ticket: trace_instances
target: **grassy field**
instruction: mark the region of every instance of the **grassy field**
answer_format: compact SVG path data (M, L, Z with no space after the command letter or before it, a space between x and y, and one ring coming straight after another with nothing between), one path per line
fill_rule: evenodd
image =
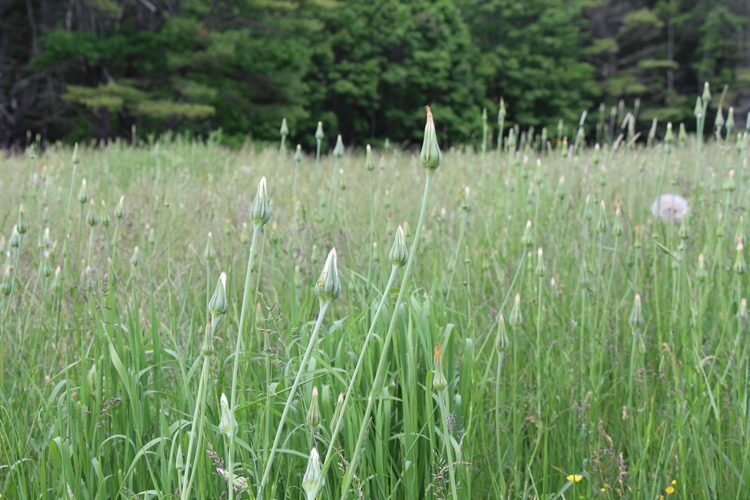
M272 146L231 149L172 135L143 145L82 146L78 152L56 145L14 153L0 160L0 227L4 260L0 302L0 488L1 499L232 498L492 499L501 498L746 498L750 489L750 384L744 213L750 194L747 141L652 140L586 150L579 144L543 148L514 137L502 153L493 148L444 150L439 169L423 168L418 150L340 151L319 158ZM652 216L651 204L661 192L683 195L692 206L680 224Z

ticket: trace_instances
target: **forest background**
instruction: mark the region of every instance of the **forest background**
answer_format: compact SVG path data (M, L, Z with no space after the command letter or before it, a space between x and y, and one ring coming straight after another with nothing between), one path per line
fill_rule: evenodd
M207 137L212 133L223 143L232 145L278 138L280 119L288 119L291 143L313 147L316 124L321 120L329 140L340 132L348 144L377 143L387 137L409 144L420 131L424 104L431 103L441 126L440 137L447 143L480 143L482 108L494 119L502 96L507 106L506 126L551 127L549 136L555 141L558 121L564 119L565 134L575 133L581 111L589 109L589 127L640 99L639 126L647 129L654 118L694 127L693 108L704 81L710 81L715 94L728 85L723 105L734 105L740 128L750 107L750 0L93 0L0 0L0 149L23 145L38 135L45 141L125 140L173 131ZM708 120L710 125L720 100L714 98Z

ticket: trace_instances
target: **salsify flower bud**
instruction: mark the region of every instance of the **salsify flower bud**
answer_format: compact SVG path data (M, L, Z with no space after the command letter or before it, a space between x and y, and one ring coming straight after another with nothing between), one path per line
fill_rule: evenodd
M703 102L707 105L711 99L712 95L710 91L710 86L709 82L705 82L702 97Z
M337 255L334 247L328 255L322 271L315 285L315 292L321 302L330 302L338 298L341 293L341 285L338 274L337 267Z
M233 415L233 410L229 407L229 403L225 394L222 392L220 400L221 414L219 426L219 431L228 438L230 438L237 433L237 423Z
M567 137L564 137L562 141L561 152L563 158L567 158L569 154L569 148L568 141Z
M337 137L337 141L333 151L333 156L338 159L342 158L343 157L345 152L345 148L343 142L342 136L339 134Z
M282 137L286 137L289 133L289 131L286 118L282 118L282 123L280 129L280 134Z
M700 96L698 96L696 100L696 103L694 109L694 116L699 119L702 117L703 109L703 105L702 100Z
M22 204L19 207L19 211L18 218L16 226L18 233L22 235L26 233L28 228L27 227L24 208Z
M521 294L517 293L514 299L514 304L509 317L509 324L514 328L522 324L523 320L520 303L521 301L520 295Z
M672 124L670 121L667 125L667 129L664 140L664 151L668 154L672 153L673 147L674 137L672 129Z
M498 324L496 332L495 344L495 348L498 353L504 353L510 345L510 341L507 332L504 317L501 313L498 319Z
M318 398L318 387L313 387L311 395L311 400L310 405L307 412L306 421L309 427L315 428L319 425L320 421L320 412Z
M744 274L747 270L747 266L746 262L744 258L744 246L741 238L738 238L736 249L737 253L733 269L736 274L740 275Z
M85 178L82 181L81 187L78 194L78 200L81 205L85 204L88 200L87 185Z
M546 269L543 257L543 252L542 248L539 248L537 254L537 262L535 271L537 276L540 278L544 277L545 273L546 273Z
M259 228L265 225L270 218L270 212L269 201L267 191L266 177L262 177L258 184L255 198L250 212L251 214L251 219L255 225Z
M226 292L226 274L222 272L217 283L215 290L209 304L209 311L213 319L212 323L215 327L217 319L225 315L228 311L228 300Z
M583 215L585 220L589 223L593 218L593 212L590 206L590 199L592 198L588 194L585 200L584 211Z
M120 198L115 210L115 218L118 219L122 219L124 215L124 196L123 194Z
M723 191L732 192L736 189L736 185L734 177L735 173L732 168L728 173L724 180L722 187Z
M319 489L319 484L323 483L324 479L321 474L322 470L321 466L320 457L315 447L313 448L310 454L306 471L303 477L302 486L306 494L308 500L315 500L315 491Z
M340 393L338 397L336 407L329 426L332 433L339 424L339 420L343 423L342 416L343 418L343 412L344 394Z
M592 161L595 166L599 164L600 160L600 147L599 143L596 143L594 149L592 159Z
M74 148L72 156L72 161L73 165L78 165L80 162L79 149L77 141L74 146Z
M51 252L48 250L43 253L43 258L41 264L41 272L44 277L48 278L52 275L53 271L51 261L50 263L51 257Z
M43 234L40 247L44 249L46 249L50 248L52 244L50 235L50 231L49 227L46 227Z
M629 324L632 328L636 329L641 327L645 324L642 312L641 299L640 294L636 293L631 313L629 317Z
M533 238L532 229L532 224L530 220L528 220L525 227L521 240L522 245L526 248L532 247L534 242Z
M293 159L297 167L302 160L303 157L301 148L301 144L298 144Z
M690 229L687 222L688 218L688 214L687 211L682 211L682 222L680 222L680 229L678 233L680 237L680 239L684 241L690 238Z
M606 218L606 212L605 205L604 201L601 201L600 206L600 216L598 220L597 227L598 233L602 234L606 233L608 226Z
M721 106L719 106L715 119L715 121L714 125L717 130L721 129L721 127L723 127L725 123L724 115L723 114L723 110Z
M621 205L618 199L616 206L615 217L613 227L613 234L618 237L622 235L623 232L622 221Z
M317 130L316 128L315 136L316 140L321 141L323 140L325 136L324 133L323 129L323 125L321 121L319 121L317 125Z
M728 114L726 121L725 126L727 130L727 138L728 138L735 126L734 109L733 107L729 107Z
M207 242L205 247L203 256L206 263L209 267L215 259L216 255L213 244L213 239L212 232L209 232L207 238Z
M60 290L62 286L61 273L61 266L58 266L55 270L54 276L52 281L50 285L51 290L55 291L56 292Z
M135 246L132 254L130 260L131 265L135 267L136 265L137 267L140 262L139 247Z
M22 238L21 234L17 231L17 226L14 225L11 231L11 235L9 239L9 247L15 249L20 248L22 242Z
M405 235L402 226L399 225L396 231L394 241L389 254L389 260L392 265L402 267L407 264L409 253Z
M102 223L102 225L106 228L108 228L110 224L110 218L107 211L106 204L104 200L101 201L101 206L100 219Z
M566 195L565 183L565 179L563 175L559 178L558 185L556 191L556 195L559 200L563 201Z
M365 166L367 170L371 172L374 171L375 167L375 163L372 151L370 144L367 144L366 149L366 157Z
M426 122L422 147L420 155L422 166L429 170L435 170L440 167L442 160L442 155L438 144L433 117L429 106L426 106Z
M470 192L470 188L467 186L461 190L461 207L463 211L470 212L471 210Z
M86 219L89 226L93 228L97 225L98 221L95 211L95 203L92 198L89 203L89 206Z
M707 271L705 267L705 259L703 254L700 254L698 258L698 267L696 270L695 277L698 282L704 282L708 276Z
M502 125L504 124L504 120L507 114L507 113L503 97L501 97L499 102L498 119L498 125Z
M435 372L433 380L433 386L436 390L441 391L445 390L447 387L447 381L444 374L443 369L443 359L441 351L441 346L439 343L434 345L434 366Z
M686 131L685 125L684 123L680 123L680 125L678 135L678 140L680 144L684 147L687 143L688 139L688 135Z
M12 285L12 266L6 266L3 276L2 281L0 281L0 294L7 296L11 293Z

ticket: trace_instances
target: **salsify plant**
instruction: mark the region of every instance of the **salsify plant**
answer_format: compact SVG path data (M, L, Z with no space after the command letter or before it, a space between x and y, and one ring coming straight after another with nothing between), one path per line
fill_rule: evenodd
M639 103L603 106L590 131L583 113L577 126L529 127L513 121L514 102L500 101L494 109L476 109L477 117L498 115L498 135L484 118L474 146L439 149L440 111L428 109L421 151L372 144L360 151L339 141L327 158L320 125L313 151L285 155L288 127L282 125L280 143L231 149L175 133L137 144L35 144L33 150L4 157L0 193L0 486L2 498L230 498L271 499L660 498L743 498L750 487L748 405L750 398L745 208L750 202L749 131L725 102L723 120L715 120L708 85L695 106L697 135L688 135L691 124L652 123L653 130L636 130ZM319 164L334 168L330 179L319 174ZM595 129L599 147L586 147Z

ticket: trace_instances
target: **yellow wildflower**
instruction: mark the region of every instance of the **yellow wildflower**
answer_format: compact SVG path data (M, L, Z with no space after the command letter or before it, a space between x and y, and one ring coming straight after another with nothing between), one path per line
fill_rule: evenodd
M571 474L566 477L567 480L571 482L576 483L580 482L583 478L583 476L578 474Z
M675 488L672 486L668 486L665 490L665 492L669 495L673 494L675 492Z
M676 485L677 483L677 482L674 478L671 482L672 485Z

